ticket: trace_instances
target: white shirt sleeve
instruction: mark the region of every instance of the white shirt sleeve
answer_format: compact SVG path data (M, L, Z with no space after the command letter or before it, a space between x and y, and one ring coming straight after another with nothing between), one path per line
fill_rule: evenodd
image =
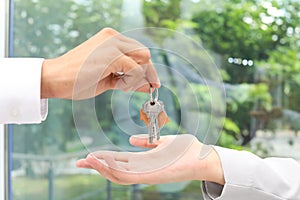
M39 58L0 58L0 124L13 123L18 124L39 123L45 119L47 115L48 111L48 103L47 99L41 99L41 74L42 64L45 59Z
M224 186L209 182L203 182L202 187L205 200L252 200L256 199L271 200L300 200L300 164L290 158L269 158L263 159L249 152L243 151L239 151L218 147L214 147L220 157L224 174L225 182L226 182Z

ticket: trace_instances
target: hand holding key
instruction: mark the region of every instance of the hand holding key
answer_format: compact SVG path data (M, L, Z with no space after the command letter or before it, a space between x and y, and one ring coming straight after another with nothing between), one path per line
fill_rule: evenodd
M160 138L160 128L165 124L169 122L169 119L164 109L164 104L162 101L158 100L158 90L159 89L155 88L156 94L155 98L153 98L153 89L154 88L150 87L150 99L143 104L141 109L140 112L140 119L143 120L148 127L149 141L149 143L153 143L154 138L158 141Z
M74 99L78 100L91 98L111 89L118 89L126 91L131 90L145 92L149 92L149 81L154 88L160 86L157 74L150 58L151 57L150 50L142 44L135 40L127 37L116 31L109 28L105 28L83 43L61 56L51 59L46 59L43 64L42 70L41 89L41 98L55 98Z

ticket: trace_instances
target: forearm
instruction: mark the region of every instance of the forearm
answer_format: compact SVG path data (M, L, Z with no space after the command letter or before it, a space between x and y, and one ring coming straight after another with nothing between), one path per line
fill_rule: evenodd
M249 152L243 151L237 151L219 147L215 147L216 150L220 158L222 167L223 168L225 184L222 189L222 185L215 185L209 182L204 182L203 187L205 199L231 200L238 199L243 196L247 199L257 199L280 200L278 199L293 200L299 199L300 193L300 166L294 159L278 158L271 158L263 159ZM211 198L212 195L216 198Z

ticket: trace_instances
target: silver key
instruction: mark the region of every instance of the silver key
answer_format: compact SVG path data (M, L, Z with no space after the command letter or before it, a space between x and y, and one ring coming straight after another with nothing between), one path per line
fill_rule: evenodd
M164 112L164 106L163 102L158 100L158 92L156 88L156 96L153 100L152 93L152 87L150 90L150 100L149 100L143 104L142 109L143 111L147 116L149 120L148 132L149 136L149 143L153 143L154 138L157 140L161 139L160 138L160 129L158 120L158 116L163 110Z

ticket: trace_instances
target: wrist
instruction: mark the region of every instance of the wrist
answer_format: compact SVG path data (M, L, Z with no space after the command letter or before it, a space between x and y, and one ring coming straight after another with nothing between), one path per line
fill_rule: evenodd
M223 185L225 184L224 174L220 158L216 151L210 146L203 145L203 148L207 147L211 148L208 151L210 152L204 157L202 159L200 155L199 158L199 163L201 163L199 166L197 171L200 173L198 177L199 177L199 180L213 182Z
M59 98L59 96L57 94L57 89L56 85L58 84L58 80L57 79L59 74L58 67L59 66L63 64L63 63L58 60L61 58L55 58L53 59L48 59L44 60L42 67L41 78L41 98L45 99L48 98Z

